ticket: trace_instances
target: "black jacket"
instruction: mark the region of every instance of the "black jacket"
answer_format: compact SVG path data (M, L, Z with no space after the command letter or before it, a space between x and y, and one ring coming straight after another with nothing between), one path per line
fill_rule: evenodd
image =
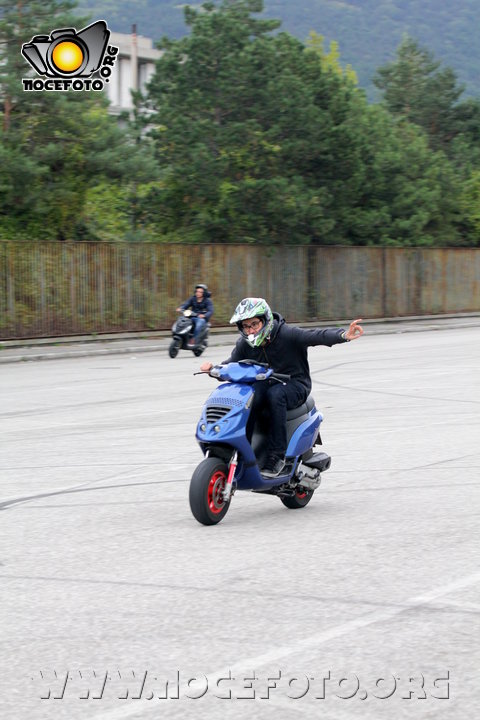
M198 301L195 295L194 295L184 302L180 307L184 310L191 308L194 312L198 314L200 313L205 315L205 320L208 322L213 313L214 309L212 300L210 299L211 293L207 292L203 297L201 301Z
M336 344L346 342L343 336L344 329L340 328L313 329L305 329L287 324L280 314L273 312L274 326L269 341L260 347L252 348L243 337L239 338L229 358L223 362L237 362L244 359L250 359L269 364L276 372L290 375L292 379L298 381L306 388L307 392L311 392L311 381L308 360L308 347L312 346L323 345L330 347Z

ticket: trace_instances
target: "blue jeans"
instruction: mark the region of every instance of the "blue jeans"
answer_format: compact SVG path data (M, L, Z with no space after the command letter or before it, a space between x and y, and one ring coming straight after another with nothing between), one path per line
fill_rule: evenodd
M194 338L197 338L200 333L203 329L206 324L206 320L204 318L194 317L192 319L194 326Z

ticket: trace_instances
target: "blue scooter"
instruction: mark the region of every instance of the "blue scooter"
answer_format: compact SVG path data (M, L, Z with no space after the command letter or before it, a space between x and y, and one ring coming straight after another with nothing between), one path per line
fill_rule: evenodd
M256 381L275 382L284 382L290 377L276 373L268 365L248 360L213 367L208 374L222 382L209 396L204 406L196 431L196 438L205 457L195 470L191 479L189 494L190 508L195 518L204 525L213 525L219 523L227 513L232 498L236 490L248 490L258 493L276 495L287 508L294 509L305 507L311 499L316 488L320 485L322 472L330 468L331 458L325 452L313 452L314 444L321 444L319 428L324 416L316 409L313 397L309 396L303 405L287 412L287 439L286 464L280 476L274 478L264 477L260 472L266 453L266 442L268 434L268 418L260 413L255 422L251 442L247 439L246 430L254 393L252 386Z

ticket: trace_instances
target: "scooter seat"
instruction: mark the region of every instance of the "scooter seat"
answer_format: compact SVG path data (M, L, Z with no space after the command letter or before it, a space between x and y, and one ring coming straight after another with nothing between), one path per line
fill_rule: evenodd
M309 395L304 403L298 407L287 411L287 421L293 420L301 416L309 413L314 408L315 404L313 396Z

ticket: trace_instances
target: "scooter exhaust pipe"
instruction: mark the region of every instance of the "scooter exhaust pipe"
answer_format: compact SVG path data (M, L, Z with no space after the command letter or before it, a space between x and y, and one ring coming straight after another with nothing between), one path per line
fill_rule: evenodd
M315 490L320 486L321 482L321 476L319 471L316 471L317 474L315 475L304 472L300 470L296 475L300 485L305 488L311 490Z
M323 452L313 453L307 460L302 461L302 465L306 466L309 468L314 468L322 472L330 468L331 462L331 457Z

